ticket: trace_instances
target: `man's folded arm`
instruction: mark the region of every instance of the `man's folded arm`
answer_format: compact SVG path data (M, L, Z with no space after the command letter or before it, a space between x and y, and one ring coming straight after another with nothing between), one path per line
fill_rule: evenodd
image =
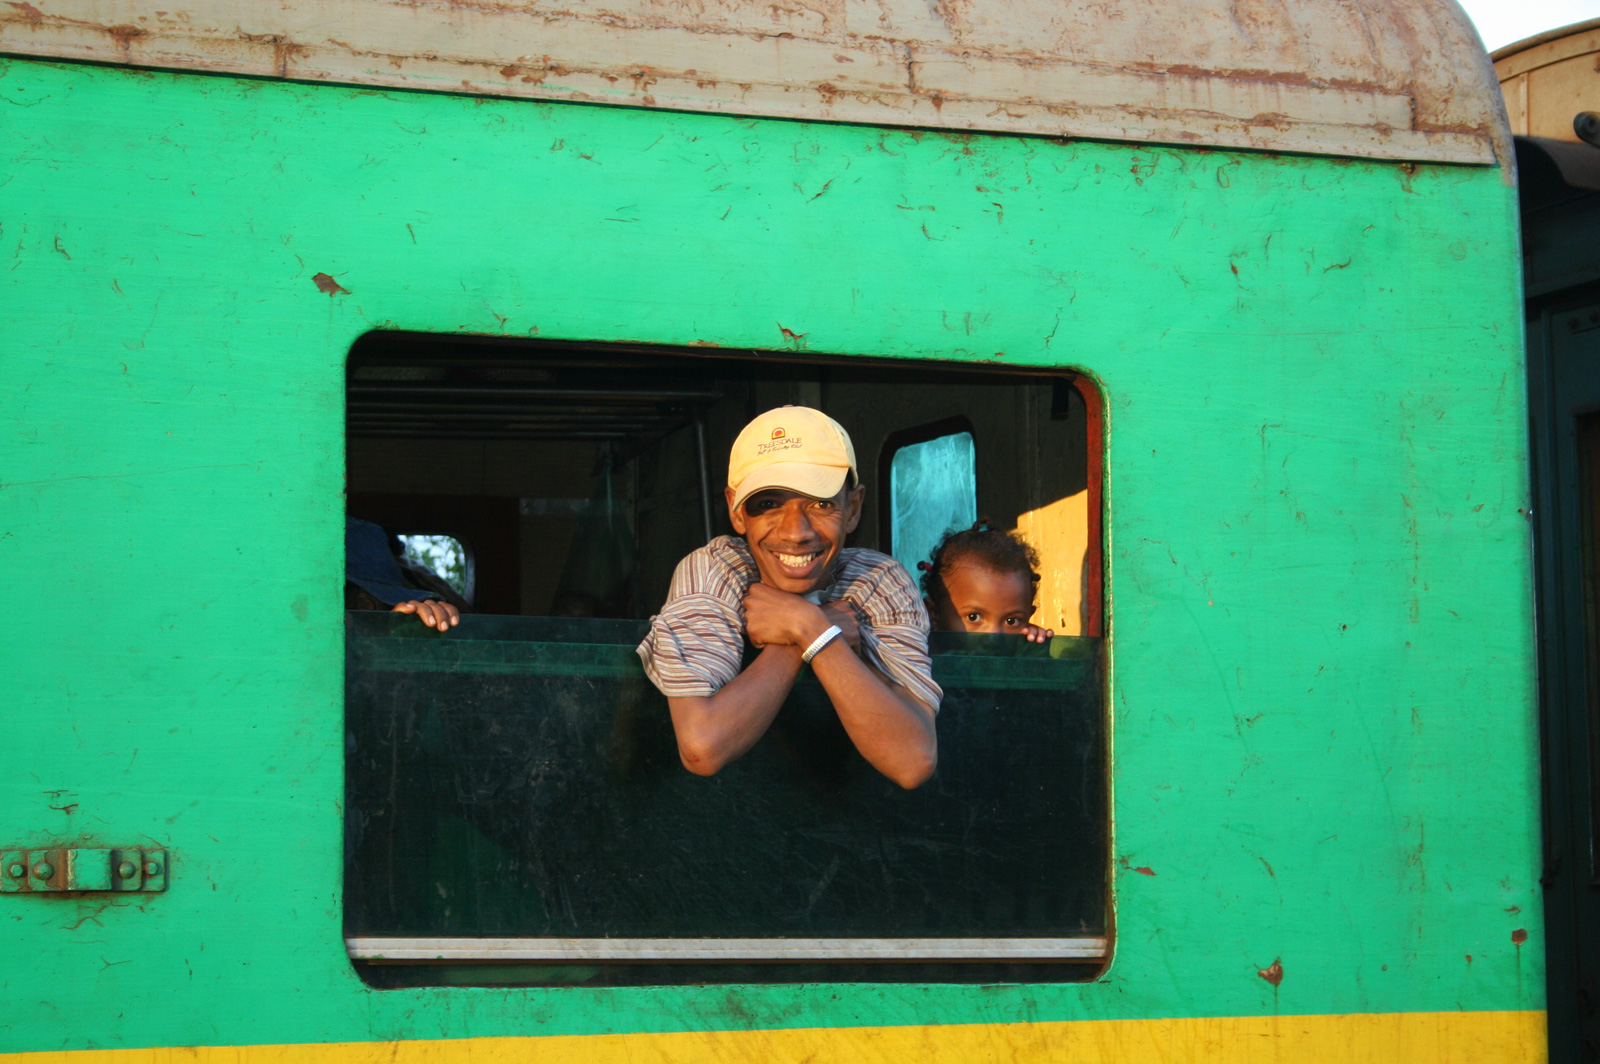
M893 560L885 559L884 563L865 574L846 592L859 603L862 620L859 655L889 683L936 712L943 699L942 689L933 679L928 645L929 621L921 596L906 570Z
M800 651L792 646L778 645L765 647L752 664L713 694L667 696L681 761L688 770L702 776L712 775L747 752L765 733L790 692L801 668Z
M933 774L937 764L937 743L934 707L913 696L905 687L884 681L877 672L839 639L814 656L811 665L859 753L879 771L904 788L911 789L921 785Z
M709 777L748 751L767 729L790 692L800 669L798 649L778 645L766 647L746 669L740 671L744 647L742 617L721 598L695 590L675 597L652 622L651 629L639 651L648 676L667 698L681 761L690 772Z

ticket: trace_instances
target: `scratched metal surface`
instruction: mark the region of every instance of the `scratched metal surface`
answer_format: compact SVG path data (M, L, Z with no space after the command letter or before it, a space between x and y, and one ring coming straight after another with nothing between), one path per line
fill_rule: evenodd
M0 824L5 844L161 845L173 856L169 891L141 900L5 896L0 1051L302 1042L512 1046L473 1059L528 1059L527 1036L575 1036L547 1059L862 1059L1099 1060L1536 1060L1544 996L1516 201L1497 170L938 133L312 85L13 60L0 63L0 325L0 538L14 620L0 652L9 705L0 716ZM1105 390L1115 957L1101 979L1079 984L369 990L353 972L342 945L344 387L347 352L374 327L1082 369ZM328 1049L331 1060L391 1059L387 1052ZM705 1034L783 1028L788 1038Z
M242 4L229 0L20 0L0 5L0 52L261 76L791 118L1246 148L1419 161L1486 163L1509 160L1504 111L1492 68L1469 20L1453 0L1187 0L1179 5L1120 0L1075 5L1052 0L720 0L691 4L670 0L300 0Z

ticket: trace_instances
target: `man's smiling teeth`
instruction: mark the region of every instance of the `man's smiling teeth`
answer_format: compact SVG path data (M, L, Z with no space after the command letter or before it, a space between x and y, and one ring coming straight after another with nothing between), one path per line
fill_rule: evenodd
M820 556L821 551L801 555L797 555L774 552L774 556L785 565L795 568L804 568L810 565L814 560Z

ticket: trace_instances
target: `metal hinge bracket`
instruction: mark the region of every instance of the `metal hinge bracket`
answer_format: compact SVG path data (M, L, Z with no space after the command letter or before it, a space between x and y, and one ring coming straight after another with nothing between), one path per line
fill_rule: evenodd
M119 892L159 892L167 890L168 857L166 849L122 848L115 849L56 848L52 849L0 849L0 893Z

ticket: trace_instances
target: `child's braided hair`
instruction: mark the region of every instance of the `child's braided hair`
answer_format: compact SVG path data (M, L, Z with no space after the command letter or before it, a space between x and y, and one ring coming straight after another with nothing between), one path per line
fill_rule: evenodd
M969 559L985 567L1001 573L1013 572L1026 573L1035 589L1040 579L1038 554L1034 548L1013 534L993 528L988 518L984 516L967 529L947 532L933 550L930 560L918 563L924 595L937 602L944 591L944 575L961 562Z

